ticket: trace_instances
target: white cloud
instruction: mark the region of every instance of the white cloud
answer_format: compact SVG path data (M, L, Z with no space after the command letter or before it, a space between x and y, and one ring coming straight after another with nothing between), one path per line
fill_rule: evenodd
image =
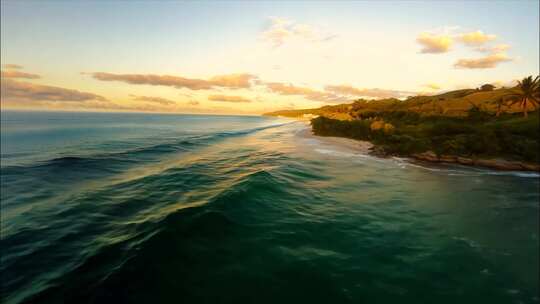
M302 24L283 18L271 18L270 26L261 34L262 39L270 43L274 47L279 47L288 41L297 40L312 42L324 42L335 38L337 35L328 33L315 27L306 24Z

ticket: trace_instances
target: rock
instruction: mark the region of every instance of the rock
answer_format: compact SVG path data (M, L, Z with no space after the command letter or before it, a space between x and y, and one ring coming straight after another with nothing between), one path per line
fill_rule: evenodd
M426 152L414 154L412 156L417 159L422 160L434 162L438 162L439 160L438 156L432 151L426 151Z
M383 147L379 146L372 146L370 149L370 150L369 154L375 156L383 158L386 158L390 156L384 149Z
M441 155L439 158L440 161L443 162L455 163L458 162L457 158L456 156L448 155Z
M526 163L521 162L517 161L512 161L501 159L472 159L458 156L448 155L442 155L439 157L435 152L431 151L426 151L426 152L414 154L410 155L415 159L424 161L433 162L458 163L463 165L476 166L480 166L499 170L514 171L521 171L525 170L530 171L540 171L540 164Z
M523 169L531 171L540 171L540 165L533 164L529 164L523 163L521 165Z
M476 165L503 170L522 170L523 168L522 163L519 162L509 161L501 159L480 159L475 162Z
M460 164L465 165L473 165L474 163L475 162L471 159L462 157L456 157L456 161Z

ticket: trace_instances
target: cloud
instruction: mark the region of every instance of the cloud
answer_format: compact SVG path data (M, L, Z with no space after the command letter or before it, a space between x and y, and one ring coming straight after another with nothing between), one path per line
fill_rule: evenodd
M416 40L423 47L420 52L423 53L444 53L449 52L455 40L467 46L473 47L474 46L478 47L477 50L481 51L490 52L488 48L480 48L479 46L496 39L496 35L486 34L479 30L465 33L455 33L455 29L436 30L435 32L424 32L419 35ZM500 52L507 49L508 45L499 45L501 50L494 50L491 52Z
M491 35L485 34L481 31L480 30L472 32L466 33L465 33L458 35L457 38L458 40L466 45L471 46L478 46L490 41L496 39L496 35Z
M346 102L350 100L351 99L345 96L340 96L332 93L316 91L312 93L304 96L306 97L304 98L310 99L309 100L325 102L331 103Z
M103 81L119 81L131 84L142 85L169 86L177 88L185 88L193 90L205 90L220 87L235 89L252 87L251 81L256 79L256 76L249 74L233 74L216 76L208 80L187 78L183 77L166 75L144 74L117 74L101 72L98 72L91 74L93 78Z
M16 78L33 79L37 79L41 78L39 75L35 74L27 73L19 71L14 70L10 70L4 71L5 70L1 71L1 78Z
M331 85L325 87L325 90L334 93L338 94L351 96L355 97L372 98L399 98L407 96L416 93L412 92L393 90L377 89L379 88L369 89L361 89L348 85Z
M23 67L21 65L13 64L4 64L3 67L7 69L22 69Z
M219 95L210 95L209 97L208 95L208 100L213 101L224 102L243 103L249 103L252 101L249 99L245 98L241 96L220 95Z
M438 90L442 88L437 84L433 83L426 83L428 84L424 84L423 86L430 89L434 90Z
M196 106L200 104L198 101L192 100L186 103L189 105Z
M454 65L455 68L472 69L483 69L494 68L500 63L512 61L512 58L508 57L505 53L498 53L496 54L491 54L485 57L472 59L459 59Z
M282 18L271 18L270 25L261 35L262 39L270 43L273 47L277 47L281 46L288 41L295 40L299 40L311 42L325 42L333 39L337 37L337 35L331 34L306 24L300 24L293 21Z
M148 102L155 103L163 105L173 105L177 103L175 101L159 97L149 96L145 96L129 95L131 96L133 100L139 101L143 101Z
M107 99L101 96L92 93L82 92L77 90L67 89L51 86L41 85L9 79L2 79L1 84L1 97L2 101L6 100L15 101L71 101L75 102L95 100L100 101L107 101Z
M450 35L444 34L437 34L426 32L419 34L416 40L422 46L421 53L430 53L434 54L441 53L445 53L449 51L453 43L453 39Z
M330 92L320 91L305 87L293 86L295 85L273 82L275 83L266 83L267 88L271 91L278 94L283 95L296 95L303 96L307 99L315 101L330 102L337 102L348 101L349 99L343 97Z
M518 83L519 79L515 79L507 81L509 80L504 81L500 80L491 82L491 84L496 86L497 87L513 87L517 85L518 85Z
M503 53L510 49L511 47L510 45L506 44L500 44L490 47L477 47L476 50L481 52L495 54L499 53Z
M257 79L256 75L248 74L231 74L227 75L223 75L217 76L211 78L210 82L212 86L220 87L233 88L247 88L251 87L251 81Z
M500 44L492 46L484 46L484 44L496 39L498 36L491 34L486 34L480 30L468 32L455 33L455 29L433 32L424 32L417 38L417 42L423 46L421 53L444 53L449 52L455 40L469 47L475 47L474 50L488 54L484 57L468 59L459 59L454 65L455 68L470 69L483 69L494 68L501 63L514 60L506 54L506 50L510 49L510 45L506 44Z
M283 95L309 95L314 93L318 92L314 90L309 88L295 86L291 84L278 83L274 82L275 83L267 83L266 86L273 92Z

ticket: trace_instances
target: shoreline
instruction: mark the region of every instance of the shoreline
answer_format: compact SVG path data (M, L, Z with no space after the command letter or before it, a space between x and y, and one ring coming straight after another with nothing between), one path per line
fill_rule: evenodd
M374 146L371 142L365 141L356 140L348 138L343 137L331 136L321 136L313 134L310 126L308 124L308 127L296 133L296 135L301 137L305 139L319 139L324 138L325 143L336 146L341 149L370 154L370 152Z
M428 151L421 153L417 153L406 157L431 163L456 164L474 167L488 168L503 171L519 171L540 172L540 165L518 161L513 161L500 158L470 158L452 155L437 155L432 151Z
M453 155L438 155L432 151L428 151L420 153L416 153L411 155L394 155L386 153L381 147L370 142L343 137L333 136L322 136L314 134L309 123L307 128L297 133L297 135L306 138L315 137L324 138L326 142L340 147L365 153L380 158L388 158L394 156L403 157L412 162L421 162L433 164L451 164L462 165L471 167L492 169L502 171L515 171L540 172L540 164L528 163L520 161L514 161L501 158L472 158Z

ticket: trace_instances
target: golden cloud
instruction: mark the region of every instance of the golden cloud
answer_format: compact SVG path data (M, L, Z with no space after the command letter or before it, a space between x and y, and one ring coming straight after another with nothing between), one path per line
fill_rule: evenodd
M266 86L273 92L282 95L301 95L310 100L328 102L345 102L355 98L399 98L413 94L414 92L392 90L376 89L361 89L348 85L330 85L325 87L324 91L320 91L305 87L299 87L291 84L277 83L267 83Z
M407 96L416 93L414 92L403 91L393 90L388 90L375 88L373 89L361 89L348 85L333 85L331 86L326 86L324 90L334 93L344 95L348 95L356 97L379 98L399 98Z
M257 79L256 75L248 74L230 74L228 75L223 75L212 77L209 82L214 86L218 87L235 88L247 88L251 87L251 81Z
M266 86L272 91L279 94L284 95L308 95L313 94L318 92L314 90L309 88L295 86L291 84L277 83L267 83Z
M513 60L503 53L499 53L497 54L492 54L485 57L473 59L461 59L457 61L454 65L455 68L472 69L481 69L494 68L500 63L512 61Z
M37 79L41 78L39 75L35 74L27 73L19 71L14 70L10 70L4 71L5 70L1 71L1 78L16 78L33 79Z
M208 100L213 101L224 102L243 103L249 103L252 101L251 100L241 96L220 95L210 95L209 97L208 95Z
M92 100L103 101L107 101L107 99L101 96L91 93L51 86L41 85L9 79L1 79L1 97L2 101L6 100L13 101L72 101L88 101Z
M175 101L164 98L151 96L144 96L130 95L134 101L141 101L155 103L163 105L173 105L177 103Z
M21 65L13 64L4 64L3 67L7 69L22 69L23 67Z
M257 78L256 76L249 74L235 74L215 76L209 80L199 79L194 79L176 76L148 74L117 74L101 72L98 72L91 74L93 78L103 81L118 81L138 85L171 86L177 88L185 88L193 90L205 90L220 87L235 89L251 87L251 81Z
M301 87L295 86L291 84L277 83L266 83L267 88L271 91L278 94L283 95L302 95L307 99L315 101L332 102L338 102L347 101L348 99L338 95L328 92L320 91L305 87Z
M444 53L449 51L453 43L453 38L449 35L441 34L441 35L425 32L419 35L416 40L418 43L422 45L421 53Z
M458 35L458 39L463 43L469 46L476 46L481 45L489 41L496 39L496 35L491 35L485 34L481 31L475 31L473 32L465 33Z

